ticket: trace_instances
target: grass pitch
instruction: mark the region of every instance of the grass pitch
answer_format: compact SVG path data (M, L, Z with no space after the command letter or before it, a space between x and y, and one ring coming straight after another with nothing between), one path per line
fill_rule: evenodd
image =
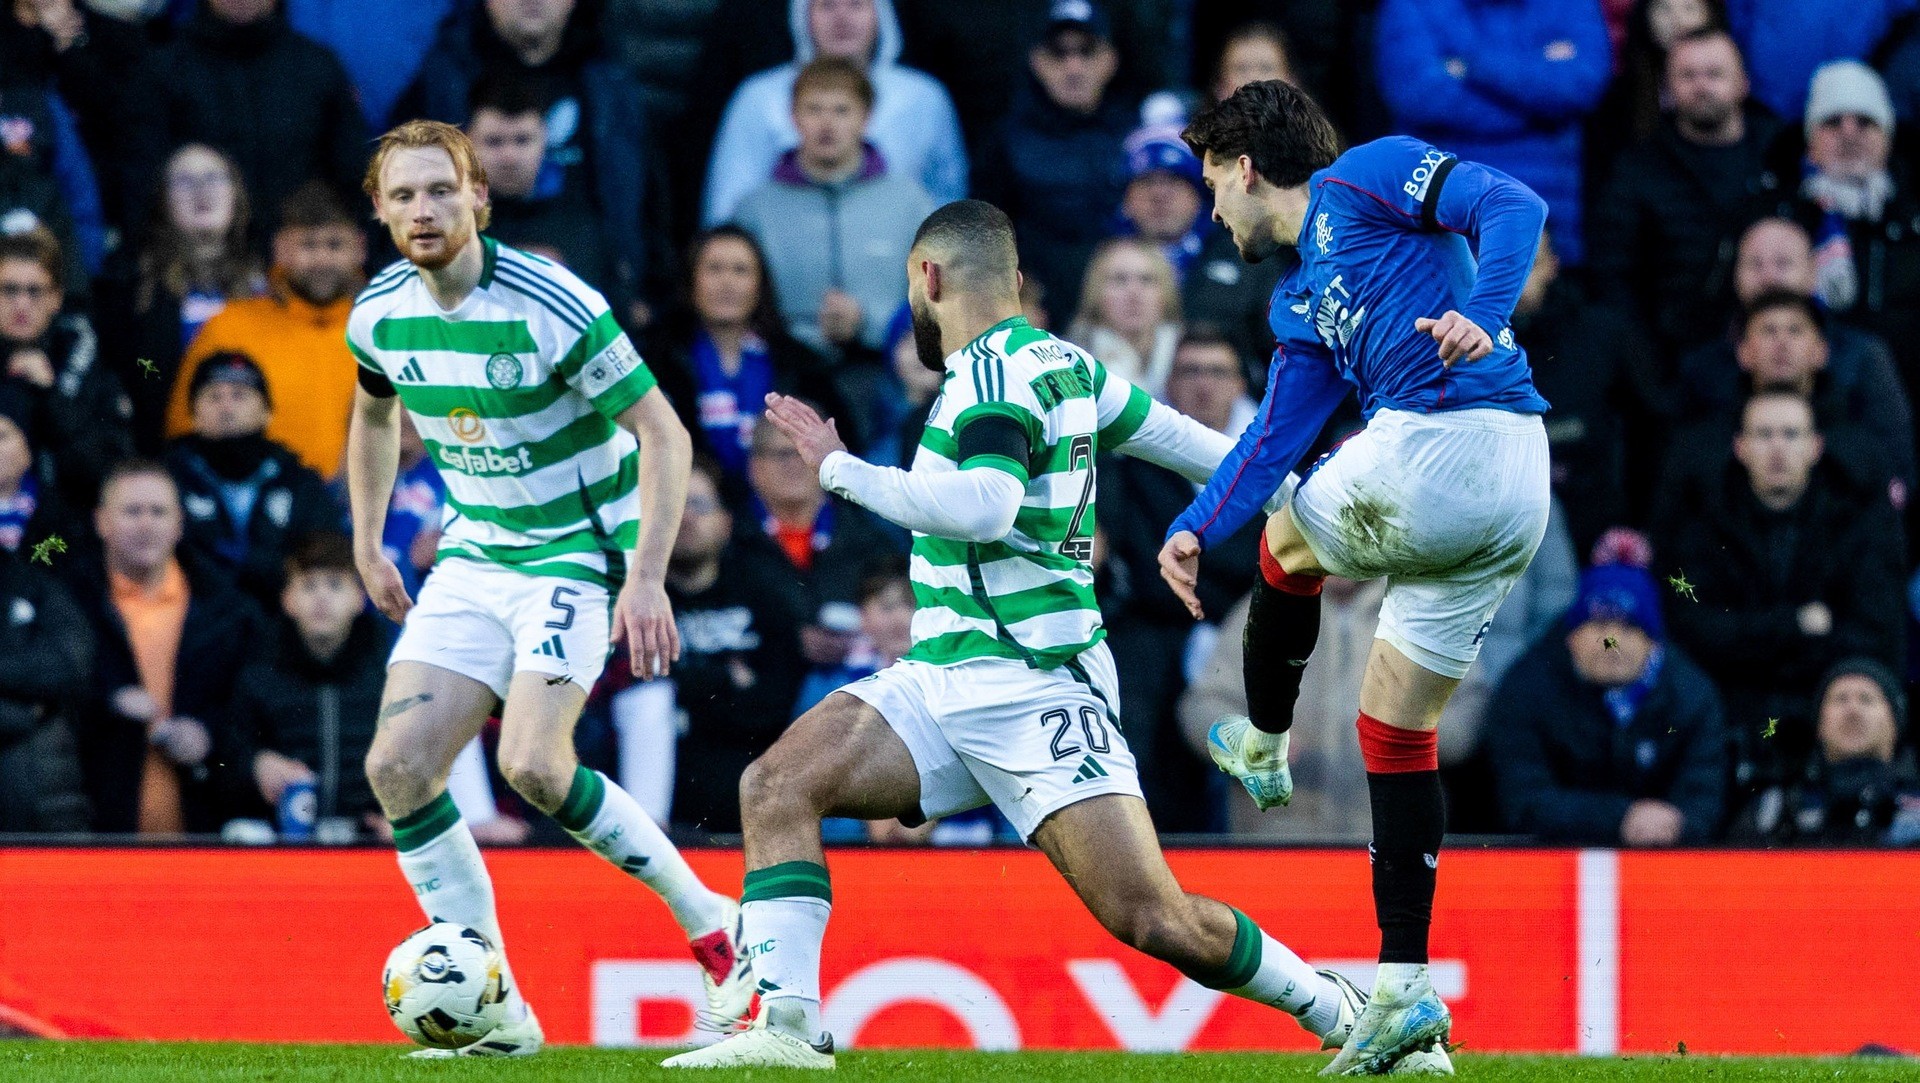
M672 1079L687 1083L722 1083L833 1079L818 1073L784 1070L669 1072L656 1068L663 1051L558 1048L525 1060L412 1061L400 1045L259 1045L226 1043L53 1042L24 1040L0 1043L0 1080L39 1083L336 1083L488 1080L492 1083L615 1083ZM1167 1083L1311 1079L1326 1058L1300 1055L1232 1054L1148 1055L1109 1053L984 1053L937 1051L876 1051L842 1053L836 1078L849 1081L1097 1083ZM1542 1083L1565 1080L1667 1081L1911 1081L1920 1077L1920 1067L1911 1060L1861 1059L1776 1059L1681 1056L1603 1059L1474 1055L1462 1049L1456 1060L1460 1078L1495 1083Z

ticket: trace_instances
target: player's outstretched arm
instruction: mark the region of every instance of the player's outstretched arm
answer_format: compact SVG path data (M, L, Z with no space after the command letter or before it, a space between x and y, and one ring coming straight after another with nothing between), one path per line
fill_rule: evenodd
M685 506L692 454L691 440L665 395L654 386L617 416L616 421L639 441L638 492L641 508L640 533L629 563L628 576L614 605L613 642L628 644L633 674L643 680L666 675L680 656L680 640L665 586L666 569Z
M821 418L810 406L789 396L769 395L765 418L792 439L803 458L817 473L823 487L909 530L958 541L983 542L1000 540L1011 530L1024 492L1027 463L1017 457L996 453L978 458L994 460L993 465L981 464L955 471L921 472L873 465L848 453L832 421Z
M382 549L385 521L399 466L399 398L370 394L364 386L356 388L348 436L346 465L355 562L370 598L381 612L397 623L402 621L412 605L398 570Z
M1101 366L1097 375L1096 402L1099 418L1101 451L1113 450L1165 467L1198 484L1206 484L1235 445L1230 438L1157 401L1137 387Z

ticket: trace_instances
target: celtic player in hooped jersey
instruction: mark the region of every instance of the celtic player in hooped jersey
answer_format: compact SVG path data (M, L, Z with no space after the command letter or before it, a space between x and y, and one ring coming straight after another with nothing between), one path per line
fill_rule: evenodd
M658 827L617 784L577 763L572 727L616 640L627 639L637 677L663 676L678 653L677 631L662 583L685 497L691 441L599 294L561 267L486 239L486 178L465 135L449 125L415 120L384 135L367 173L366 191L404 258L377 276L354 303L347 340L360 369L347 461L356 559L371 598L403 630L391 656L378 729L367 758L368 778L392 825L402 868L426 916L480 930L504 953L487 867L445 788L450 764L498 706L502 720L499 760L508 782L585 845L660 894L687 935L707 985L709 1027L727 1029L744 1014L752 996L751 971L737 945L738 906L702 884ZM399 437L397 405L406 408L448 488L437 563L414 605L380 543L395 478ZM544 1035L508 971L506 1021L459 1055L517 1056L539 1051Z
M911 650L899 663L826 697L747 770L741 786L747 869L741 914L763 1007L749 1030L665 1062L666 1067L833 1066L833 1046L820 1021L819 953L833 898L818 827L825 814L921 821L992 803L1052 862L1111 933L1206 985L1284 1010L1330 1046L1341 1043L1362 1001L1360 992L1331 972L1316 972L1238 910L1179 888L1160 851L1119 722L1117 680L1092 590L1097 451L1111 449L1155 461L1196 480L1208 476L1228 450L1228 439L1154 401L1075 347L1034 328L1020 317L1014 237L1006 216L985 202L963 201L943 206L922 224L908 260L909 296L920 359L946 376L910 471L874 466L847 454L832 426L795 399L770 395L765 421L786 432L829 489L915 532L911 572L917 605Z

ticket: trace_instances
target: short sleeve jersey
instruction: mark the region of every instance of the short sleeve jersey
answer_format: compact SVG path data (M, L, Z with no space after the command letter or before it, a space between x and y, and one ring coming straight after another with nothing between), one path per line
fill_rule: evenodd
M485 266L476 289L451 312L440 309L415 268L402 260L381 272L357 298L348 323L348 347L367 375L362 385L390 386L407 409L448 489L438 558L459 557L507 566L524 572L615 585L624 576L624 552L636 545L639 522L637 440L612 420L656 385L653 376L613 317L603 297L559 265L483 238Z
M976 543L915 534L910 568L917 607L912 626L913 645L906 657L943 666L984 657L1014 659L1045 670L1060 667L1105 638L1090 569L1096 513L1095 459L1098 452L1127 441L1141 425L1151 407L1148 397L1077 348L1015 317L996 325L951 357L942 391L932 408L912 470L999 469L1016 477L1026 489L1011 531L999 541ZM1027 437L1029 462L1024 465L1000 453L980 453L959 462L960 435L975 420L998 415L1014 421Z

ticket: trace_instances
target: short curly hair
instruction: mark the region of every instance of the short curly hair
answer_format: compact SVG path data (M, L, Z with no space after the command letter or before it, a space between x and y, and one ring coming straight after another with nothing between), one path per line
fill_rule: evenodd
M1339 153L1339 137L1323 110L1303 91L1281 80L1263 80L1242 85L1229 97L1200 111L1182 133L1182 138L1199 158L1231 161L1246 154L1263 179L1281 188L1300 187L1316 172L1332 164Z

